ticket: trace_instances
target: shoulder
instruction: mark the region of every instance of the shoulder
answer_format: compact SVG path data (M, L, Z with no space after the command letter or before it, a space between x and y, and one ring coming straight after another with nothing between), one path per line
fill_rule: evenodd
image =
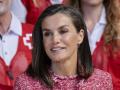
M97 82L99 84L101 88L104 88L112 90L109 88L112 88L112 78L110 74L109 73L99 69L94 69L94 71L89 80L93 80L96 84L97 86Z
M29 77L24 73L22 74L17 77L16 78L14 86L14 90L23 90L21 89L26 88L27 84L28 81L29 83Z
M25 73L23 73L19 75L16 79L17 82L18 80L21 81L27 81L32 77L30 77Z
M84 79L80 81L79 86L80 89L84 89L83 88L87 90L93 90L93 88L96 90L113 90L113 88L111 76L109 73L103 71L98 69L94 69L94 71L92 75L86 80L84 80Z
M38 80L37 80L29 76L25 73L24 73L20 75L16 78L14 86L14 90L28 90L41 89L42 87L41 81L40 83Z
M111 81L111 75L109 73L99 69L94 69L94 71L92 75L92 77L100 78L101 79L105 79L103 80L107 79L110 79Z
M99 69L94 69L94 71L90 78L94 79L99 82L100 81L111 82L112 80L111 75L109 73Z

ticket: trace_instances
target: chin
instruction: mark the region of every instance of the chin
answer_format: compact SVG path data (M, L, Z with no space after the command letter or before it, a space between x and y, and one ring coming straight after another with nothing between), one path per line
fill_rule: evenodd
M68 57L61 56L57 57L51 58L52 62L56 62L57 63L65 61L67 58Z

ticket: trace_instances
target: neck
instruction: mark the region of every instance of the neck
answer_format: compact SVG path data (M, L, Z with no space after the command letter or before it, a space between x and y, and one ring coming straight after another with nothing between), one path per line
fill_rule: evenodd
M62 63L60 64L56 64L52 65L52 69L56 74L66 76L76 75L76 66L72 66L74 65L69 63L68 64L64 64Z
M77 58L74 58L73 56L73 58L66 60L58 62L52 62L52 68L53 72L54 72L59 75L66 76L70 76L78 74L77 73Z
M11 20L11 16L10 12L9 12L5 14L0 16L0 34L3 35L7 32L8 32L9 27Z
M98 21L99 21L103 7L103 4L97 5L98 6L86 5L82 4L82 9L84 17L84 19L86 23L88 30L94 29L93 28Z

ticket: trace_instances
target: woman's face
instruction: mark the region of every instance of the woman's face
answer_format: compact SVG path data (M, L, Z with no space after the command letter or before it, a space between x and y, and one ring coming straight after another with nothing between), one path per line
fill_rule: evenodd
M75 59L77 57L77 53L78 45L79 44L82 42L84 34L83 36L83 30L80 30L79 34L78 32L77 34L76 29L73 24L71 18L63 14L59 13L58 13L56 14L55 14L51 16L46 17L43 21L42 23L43 37L43 42L46 53L48 56L52 61L53 62L60 62L65 60L72 59L70 58Z
M96 6L102 4L103 4L103 0L81 0L81 4L89 5Z

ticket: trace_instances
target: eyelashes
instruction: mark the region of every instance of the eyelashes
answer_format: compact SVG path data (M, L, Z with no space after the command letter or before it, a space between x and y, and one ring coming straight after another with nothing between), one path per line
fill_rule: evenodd
M53 36L54 34L54 32L45 30L43 32L43 36L48 37L49 36ZM63 35L69 32L69 30L67 29L62 29L58 31L58 33L59 35Z
M48 37L48 36L52 36L54 34L52 32L48 31L44 31L43 36Z
M60 34L64 34L68 32L68 29L63 29L59 31Z

